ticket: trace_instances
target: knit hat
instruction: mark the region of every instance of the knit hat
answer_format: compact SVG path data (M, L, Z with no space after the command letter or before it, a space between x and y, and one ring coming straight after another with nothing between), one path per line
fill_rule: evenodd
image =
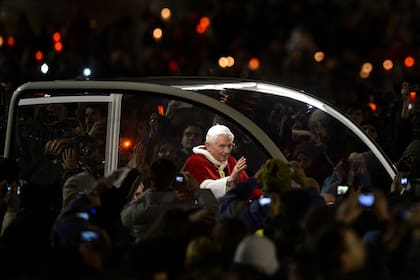
M291 174L291 170L289 166L286 162L279 159L269 159L264 165L262 172L262 187L264 192L283 192L291 189L292 179Z
M248 265L253 267L264 274L268 276L272 276L278 271L279 267L279 263L277 257L275 244L268 238L264 236L253 235L249 235L244 238L239 244L235 252L234 257L234 263Z
M63 201L66 205L68 200L76 194L80 192L84 193L88 193L94 189L96 185L96 181L95 177L91 174L87 172L82 172L68 178L65 182L63 186Z

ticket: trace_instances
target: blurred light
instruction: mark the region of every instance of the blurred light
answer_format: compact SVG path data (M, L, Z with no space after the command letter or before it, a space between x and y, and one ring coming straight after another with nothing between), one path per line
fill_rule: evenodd
M386 70L391 70L393 68L393 64L392 60L388 59L386 59L383 63L383 68Z
M411 56L408 56L404 59L404 63L405 67L409 67L407 68L413 67L415 63L415 59Z
M210 19L207 17L202 17L200 20L200 21L196 27L196 32L200 34L202 34L206 32L210 25Z
M161 11L161 17L164 21L168 21L171 17L171 10L168 8L163 8Z
M370 73L366 72L365 72L361 70L359 73L359 76L363 79L367 79L370 75Z
M375 112L377 109L377 105L373 102L369 102L368 105L371 109L371 110Z
M4 43L4 39L3 36L0 36L0 47L2 47Z
M163 33L162 29L160 28L155 28L153 31L153 37L156 41L160 41L162 39Z
M170 61L168 67L170 72L174 73L175 72L178 70L178 65L176 61Z
M204 27L199 24L196 26L196 32L199 34L204 34L206 30Z
M41 72L44 74L46 74L49 70L49 66L45 63L43 63L40 68Z
M232 56L228 56L227 59L227 64L228 62L227 67L232 67L234 65L235 61L233 57Z
M90 68L89 67L85 67L87 68L84 68L83 72L83 76L86 77L87 77L91 76L92 72Z
M44 57L43 52L39 50L35 52L35 59L38 61L42 61Z
M373 65L371 63L367 62L365 64L364 62L361 68L361 71L367 73L371 73L373 69Z
M260 62L259 59L254 57L255 58L251 58L248 63L248 68L253 71L254 71L258 70L260 66Z
M12 36L8 36L7 40L7 44L9 47L13 47L15 44L15 38Z
M157 105L157 109L158 113L160 116L164 116L165 112L165 108L164 110L165 107L162 105Z
M54 32L52 36L53 41L55 42L59 42L61 39L61 33L59 32Z
M131 149L133 146L133 141L129 138L122 138L120 142L120 148L123 150L131 150Z
M317 62L321 62L325 59L325 55L324 52L320 51L316 51L318 52L315 52L314 57L315 61Z
M227 60L226 57L220 57L218 61L218 63L219 67L224 68L226 68L228 63L227 64Z
M63 49L63 44L60 42L55 42L54 45L54 50L57 52L61 52Z
M410 101L411 103L415 103L416 101L416 92L415 91L411 91L410 94Z
M235 61L233 57L231 56L227 56L229 57L220 57L218 61L218 63L219 67L223 68L232 67L234 65Z
M200 25L201 25L206 28L208 28L210 26L210 22L211 22L209 17L202 17L200 20Z

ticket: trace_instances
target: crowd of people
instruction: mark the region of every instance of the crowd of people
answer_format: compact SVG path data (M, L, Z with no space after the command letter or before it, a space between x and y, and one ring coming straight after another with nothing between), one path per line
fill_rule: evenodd
M410 97L411 84L404 83L400 92L400 76L367 81L336 77L344 69L322 68L307 61L317 47L323 47L321 38L339 38L338 30L314 14L317 26L300 24L311 3L295 4L294 9L281 9L283 15L257 17L251 6L239 5L241 1L229 1L229 9L216 9L213 19L214 37L198 38L179 27L158 48L147 32L159 18L146 9L139 22L130 18L123 18L108 29L99 41L100 52L93 45L86 49L82 42L93 42L97 35L85 20L63 29L64 52L55 54L47 45L55 70L41 77L30 55L38 46L20 39L36 37L23 17L14 48L1 48L1 60L9 71L0 75L9 87L31 79L74 78L86 60L94 61L98 77L164 75L179 74L196 75L223 74L276 81L315 92L345 110L389 156L396 164L398 172L391 184L385 185L365 172L367 153L350 153L344 158L334 150L343 148L345 135L328 134L330 124L320 111L311 114L307 126L299 123L300 117L281 104L272 110L266 123L288 160L271 158L256 168L252 158L234 156L236 136L228 125L215 124L207 129L199 124L178 125L183 130L179 140L167 136L158 127L165 120L177 125L177 115L168 110L165 117L153 113L136 126L136 145L125 166L103 177L101 167L104 145L104 112L102 107L87 106L83 112L83 121L77 142L82 161L76 162L70 146L62 150L61 144L51 139L40 154L31 154L31 162L2 157L0 164L0 250L1 276L11 279L231 279L418 279L420 213L418 205L420 194L414 179L418 178L419 131L417 110ZM330 13L338 18L355 18L346 28L357 34L364 28L361 18L381 11L385 14L392 12L395 16L387 22L387 37L377 39L385 49L387 38L393 38L404 27L416 26L417 17L410 17L401 25L397 17L409 9L419 10L414 1L399 3L396 10L389 0L375 7L357 1L339 5L338 13ZM232 50L249 59L251 52L261 53L261 72L252 73L244 66L221 72L214 72L217 53ZM246 14L252 31L260 20L268 21L276 19L274 25L279 27L274 38L263 32L249 32L241 41L232 27L239 14ZM359 49L333 65L354 68L353 62L364 51ZM275 13L286 4L277 1L263 1L265 12ZM65 109L48 106L46 113L55 113L58 121L66 119ZM407 32L400 48L418 42ZM20 144L28 149L37 143L33 134L27 143ZM224 48L211 49L213 41L224 41ZM196 48L180 48L184 41L197 44ZM166 66L173 61L179 62L174 72ZM367 101L376 101L376 112L367 106ZM62 174L56 169L58 164L69 172ZM292 147L284 139L294 139ZM411 176L412 182L406 183L404 179ZM361 34L371 36L371 29ZM173 46L170 51L164 49L165 45ZM348 45L343 45L337 49L346 50ZM348 37L345 44L354 45Z
M14 159L2 158L0 169L1 173L2 217L0 244L0 258L2 265L2 275L8 279L148 279L353 279L417 279L420 214L417 194L406 187L400 179L408 174L407 170L400 170L387 191L368 184L351 172L346 175L351 185L340 193L324 190L317 179L306 174L302 161L268 158L252 176L247 173L248 158L235 158L232 153L236 136L226 125L215 124L207 130L203 140L198 136L205 131L189 126L183 132L187 155L184 164L180 168L170 153L163 152L147 165L147 170L128 166L119 168L107 176L97 176L85 171L65 175L65 179L47 183L41 183L22 177L20 164ZM374 202L360 199L367 191L373 195ZM349 158L359 156L353 153Z

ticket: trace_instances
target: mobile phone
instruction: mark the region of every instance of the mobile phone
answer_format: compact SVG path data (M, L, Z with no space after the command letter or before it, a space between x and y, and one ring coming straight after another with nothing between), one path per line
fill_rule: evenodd
M177 175L176 178L176 182L179 184L184 184L185 180L184 176L181 174L179 175Z
M82 241L88 241L86 242L98 240L99 238L99 233L97 231L89 230L82 230L80 236Z
M16 190L16 194L19 196L21 193L21 186L19 186L21 185L17 186Z
M175 187L178 188L186 185L186 180L184 176L182 175L184 174L179 174L176 176L175 183Z
M372 207L374 203L375 199L374 194L372 193L360 193L358 199L359 204L366 207Z
M271 203L271 198L267 196L261 196L259 199L259 204L262 206L270 205Z
M75 214L77 215L76 216L85 220L89 220L89 213L87 212L79 212Z
M408 178L406 177L402 177L400 181L401 184L404 188L408 183Z
M336 190L336 194L340 196L346 194L348 192L349 188L349 186L345 185L338 185Z

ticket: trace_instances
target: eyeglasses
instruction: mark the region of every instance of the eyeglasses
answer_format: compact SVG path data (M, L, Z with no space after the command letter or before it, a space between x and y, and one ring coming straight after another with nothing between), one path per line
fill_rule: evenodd
M225 148L228 148L230 151L233 150L234 146L235 148L235 144L233 143L231 144L226 145L222 144L218 145L217 148L221 150L225 150Z

